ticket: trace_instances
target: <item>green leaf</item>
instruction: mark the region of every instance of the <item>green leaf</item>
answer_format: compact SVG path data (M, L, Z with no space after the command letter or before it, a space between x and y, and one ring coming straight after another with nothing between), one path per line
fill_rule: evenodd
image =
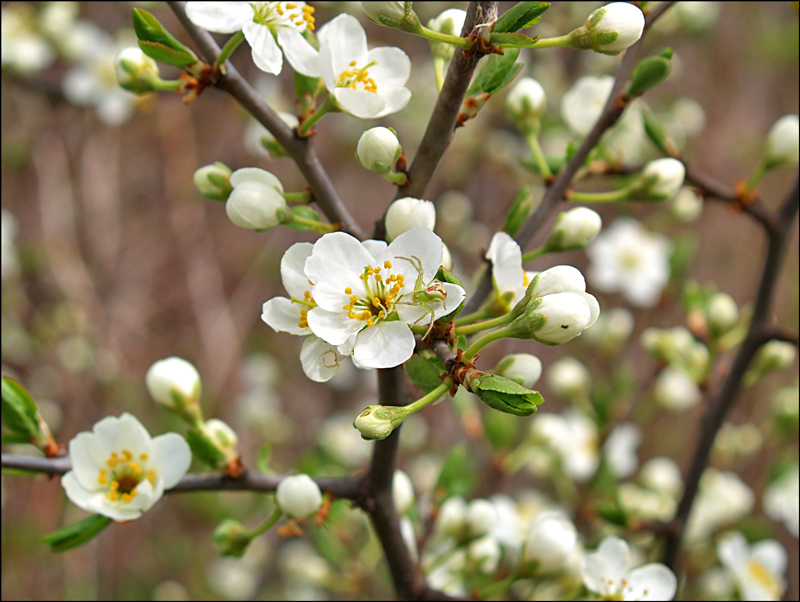
M529 186L525 186L515 198L505 217L502 229L513 237L528 218L532 205L532 201L531 190Z
M477 480L465 446L461 444L452 449L445 460L437 481L436 488L440 500L453 496L462 496L470 492L475 485Z
M294 206L289 210L296 216L307 220L311 220L317 222L321 222L319 214L312 208L306 205L297 205L299 206ZM284 225L289 228L298 231L314 231L314 226L288 221L282 225Z
M18 434L27 437L29 441L38 439L41 435L38 410L33 399L23 385L14 379L3 376L2 381L2 419L8 428Z
M440 377L444 372L431 361L415 353L404 365L404 370L411 381L425 393L429 393L442 384L442 380Z
M481 70L471 84L465 96L469 97L484 93L493 94L501 89L511 81L521 70L522 64L516 63L519 53L519 48L510 48L505 50L504 55L493 54L489 56Z
M671 65L671 61L663 56L655 55L646 58L640 61L633 70L631 78L631 83L626 93L627 97L632 98L643 95L642 94L657 85L664 80L669 73Z
M598 515L610 523L619 526L626 528L629 526L629 517L623 508L617 503L609 501L597 503L596 510Z
M42 538L42 542L51 547L52 552L63 552L82 545L95 537L112 522L112 519L99 514L94 514L56 531Z
M518 436L521 424L519 420L510 414L501 412L487 412L484 418L484 435L494 450L498 450L509 449Z
M525 416L535 413L537 406L545 401L539 392L530 390L507 378L493 374L486 373L470 380L469 386L477 397L488 406L500 411L521 416Z
M266 443L262 445L257 454L256 465L258 470L263 474L269 475L275 472L270 468L269 463L271 456L271 443Z
M178 67L184 67L198 61L197 57L191 50L182 44L168 32L158 20L150 13L142 9L133 8L133 25L141 50L148 56L158 61Z
M503 33L508 32L513 32L533 26L540 20L541 16L551 5L546 2L519 2L498 18L493 27L493 32Z
M649 139L658 149L667 154L670 154L667 145L668 135L666 129L660 121L655 116L652 111L645 107L642 111L643 124L645 132Z
M523 34L515 33L491 33L489 37L489 42L494 45L506 48L510 47L523 48L530 48L535 46L540 36L537 36L532 38Z
M193 455L211 467L217 467L224 466L225 462L225 457L221 450L201 431L195 428L191 428L187 432L185 436Z

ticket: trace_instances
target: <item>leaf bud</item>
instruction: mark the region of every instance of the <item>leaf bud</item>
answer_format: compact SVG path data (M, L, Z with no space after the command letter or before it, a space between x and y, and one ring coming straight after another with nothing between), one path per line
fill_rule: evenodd
M394 131L385 127L375 127L364 132L358 141L356 153L356 158L360 165L382 175L392 170L395 164L400 157L403 150Z
M414 228L421 227L433 230L436 222L436 213L434 204L429 201L408 197L395 200L389 207L386 213L385 222L387 237L389 241L393 240L403 233Z
M286 477L278 485L276 493L276 501L281 510L289 516L300 519L305 518L317 512L322 507L322 494L318 485L308 475L300 474Z
M252 540L252 535L239 521L232 519L224 519L216 528L213 533L213 539L218 552L222 556L230 556L238 558L243 557Z
M292 215L287 210L286 202L283 195L283 186L276 176L260 168L242 168L232 173L230 180L233 189L226 203L226 212L231 221L236 225L247 229L265 230L273 227L289 219Z
M511 236L515 235L526 221L532 207L532 198L531 191L529 186L524 186L520 192L514 200L505 217L502 230Z
M226 202L233 189L230 180L232 172L226 165L220 162L215 163L204 166L195 171L193 178L194 183L199 192L205 197L215 201Z

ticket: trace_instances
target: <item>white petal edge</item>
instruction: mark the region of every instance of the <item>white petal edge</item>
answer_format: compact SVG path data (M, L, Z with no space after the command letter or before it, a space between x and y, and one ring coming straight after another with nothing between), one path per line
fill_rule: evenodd
M156 467L165 489L169 489L178 483L187 472L191 464L192 456L189 446L185 439L177 433L167 433L153 438L153 463Z
M356 340L353 359L358 367L367 368L390 368L400 365L409 359L413 353L415 345L414 335L405 323L397 321L391 322L382 321L372 327L368 327L360 332Z

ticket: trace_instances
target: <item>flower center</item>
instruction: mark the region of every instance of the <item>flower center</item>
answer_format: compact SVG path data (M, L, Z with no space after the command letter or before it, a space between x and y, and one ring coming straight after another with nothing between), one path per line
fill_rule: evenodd
M364 271L359 277L363 282L366 292L366 296L361 298L353 292L352 287L347 287L344 291L349 297L349 302L342 308L348 312L348 318L361 321L365 321L368 327L373 326L379 320L384 318L390 314L398 300L398 295L405 285L403 274L389 274L393 264L388 260L383 263L383 268L370 265L365 266ZM385 274L381 273L383 269L387 270Z
M128 450L123 450L119 453L112 451L104 466L99 469L98 484L107 486L106 497L112 501L130 502L137 494L136 488L145 479L153 483L156 475L154 470L145 471L144 466L149 458L147 454L140 454L138 462L133 459L133 454Z
M254 11L254 22L258 23L267 27L282 26L292 26L297 28L301 31L307 28L311 30L315 29L315 19L313 15L315 9L302 2L295 3L287 2L256 2L251 4Z
M300 310L300 318L298 324L299 327L304 328L308 327L307 315L309 310L317 306L315 301L311 294L310 290L306 290L304 293L304 299L302 300L291 298L292 302L304 305L305 307ZM313 286L312 282L308 280L309 284Z
M377 93L378 89L376 82L369 76L368 68L376 64L375 60L362 68L357 68L357 61L350 61L349 68L342 72L337 79L336 83L336 87L343 87Z
M633 270L638 266L640 262L640 258L638 253L634 249L630 249L623 252L620 257L620 263L621 267L627 270Z
M778 582L772 572L760 562L752 558L747 561L747 572L749 577L767 590L770 591L775 599L779 599L782 593Z

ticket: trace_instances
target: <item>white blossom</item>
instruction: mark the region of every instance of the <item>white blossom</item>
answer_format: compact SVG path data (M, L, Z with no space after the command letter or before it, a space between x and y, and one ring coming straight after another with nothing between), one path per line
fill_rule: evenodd
M221 33L233 33L241 30L252 50L252 58L257 67L263 71L277 75L282 71L283 54L295 70L307 76L319 76L317 51L301 34L308 29L314 30L314 9L303 2L187 2L186 14L194 24L209 31Z
M527 533L524 555L525 563L537 562L536 571L541 574L559 570L565 565L577 546L577 531L573 523L560 512L546 511L538 515L531 523Z
M687 522L686 533L686 539L689 544L696 544L704 541L719 528L742 519L751 512L755 504L755 496L751 488L746 484L733 472L722 472L712 468L707 468L703 474L700 482L699 491Z
M580 136L585 137L589 133L600 116L614 85L614 78L610 76L583 76L575 82L568 92L564 94L561 104L561 114L568 127Z
M405 514L413 507L415 500L414 486L408 474L401 470L396 470L393 477L393 494L394 504L398 514L401 515Z
M467 558L477 569L481 574L492 574L497 569L501 556L502 552L500 544L492 535L486 535L472 541L467 547Z
M175 486L188 470L192 456L187 442L177 433L169 433L152 438L142 424L131 414L125 413L118 417L106 417L94 425L92 432L81 432L69 442L69 458L73 468L62 477L62 484L69 499L78 506L89 512L101 514L119 522L133 520L152 507L162 496L165 490Z
M585 249L590 260L589 279L598 290L609 293L616 292L623 294L630 303L638 307L652 307L656 305L669 278L670 272L669 262L670 242L663 236L651 233L644 229L638 221L625 217L620 217Z
M653 398L660 407L675 412L681 412L696 406L702 398L702 394L698 386L685 369L677 365L671 365L664 368L656 378L653 388Z
M800 471L796 467L768 485L764 492L763 501L763 506L766 514L774 520L783 522L788 530L797 539L800 535L800 504L798 498L800 494Z
M604 599L657 601L662 600L671 600L677 591L677 578L669 568L659 563L651 563L633 569L630 547L624 540L615 536L609 536L601 541L597 551L588 554L583 558L582 571L583 582L588 589Z
M655 457L645 462L640 469L638 479L642 485L656 491L663 491L676 498L680 495L683 488L682 479L680 469L673 459L665 457Z
M583 363L571 356L566 356L552 363L548 368L546 378L549 387L555 395L569 400L588 395L591 385L591 375Z
M733 576L742 600L755 601L781 600L786 587L786 582L783 576L786 569L787 561L786 551L777 540L763 540L750 547L745 537L739 532L732 532L723 537L717 545L717 553L723 565Z
M386 213L385 222L388 241L394 240L403 233L415 228L425 228L433 231L436 221L436 213L434 204L429 201L408 197L403 197L391 203Z
M300 474L286 477L279 483L276 492L276 501L281 510L286 514L295 518L304 518L315 513L322 507L322 495L319 487L308 475Z
M635 423L625 423L615 427L603 445L603 453L610 468L617 478L624 479L634 474L638 466L638 461L636 450L640 444L643 436L640 428Z

